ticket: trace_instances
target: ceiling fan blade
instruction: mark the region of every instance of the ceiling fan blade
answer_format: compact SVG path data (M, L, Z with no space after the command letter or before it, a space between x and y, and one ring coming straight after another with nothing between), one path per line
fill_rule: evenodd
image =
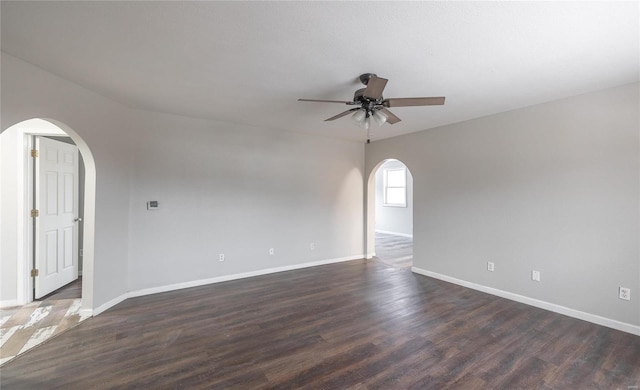
M313 102L319 102L334 103L353 104L355 103L352 101L342 101L332 100L312 99L298 99L298 101Z
M376 77L375 76L368 79L367 86L363 94L364 97L374 100L378 100L382 97L382 93L388 81L387 79Z
M381 111L387 116L387 120L386 122L390 124L394 124L400 121L401 121L401 119L397 117L397 116L387 109L386 108L382 108Z
M395 107L418 106L440 105L444 105L445 97L418 97L414 98L394 98L386 99L381 103L386 107Z
M331 121L340 118L349 114L355 111L360 110L360 108L353 108L349 110L348 110L325 120L326 121Z

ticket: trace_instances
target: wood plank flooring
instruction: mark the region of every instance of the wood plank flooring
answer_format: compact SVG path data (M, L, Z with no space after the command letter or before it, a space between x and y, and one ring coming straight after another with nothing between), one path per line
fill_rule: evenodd
M640 337L574 319L415 274L374 261L357 260L130 299L47 342L6 364L1 370L0 387L10 389L256 389L271 388L294 389L486 389L630 389L640 386Z
M76 280L54 291L41 299L42 301L50 300L73 299L81 298L82 288L82 276L79 276Z
M404 268L410 268L413 264L413 240L412 238L377 232L375 234L375 244L376 258L384 263L395 267Z

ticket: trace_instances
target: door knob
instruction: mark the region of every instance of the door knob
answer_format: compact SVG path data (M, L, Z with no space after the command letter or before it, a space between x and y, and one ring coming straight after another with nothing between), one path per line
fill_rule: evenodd
M75 218L74 217L73 222L81 222L82 220L82 218L81 218L77 217L79 218Z

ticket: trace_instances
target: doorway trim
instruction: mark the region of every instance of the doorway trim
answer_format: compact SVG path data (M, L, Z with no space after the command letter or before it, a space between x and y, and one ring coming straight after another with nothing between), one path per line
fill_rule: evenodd
M53 135L53 131L40 130L36 128L30 128L28 123L24 120L9 127L3 131L10 131L16 126L19 158L18 169L22 170L17 189L18 209L25 212L18 213L17 219L17 251L18 257L16 266L17 272L17 304L21 305L31 302L33 298L32 290L33 286L31 278L28 274L33 260L30 255L32 242L31 225L26 211L30 204L32 184L28 179L31 175L30 170L33 163L28 156L31 145L30 136L35 135ZM67 135L73 140L82 156L85 167L83 236L84 234L83 251L83 267L82 304L81 315L90 317L93 313L94 279L95 218L96 182L95 160L86 142L75 131L65 124L56 120L47 118L32 118L46 121L60 129L64 134L57 133L57 135Z

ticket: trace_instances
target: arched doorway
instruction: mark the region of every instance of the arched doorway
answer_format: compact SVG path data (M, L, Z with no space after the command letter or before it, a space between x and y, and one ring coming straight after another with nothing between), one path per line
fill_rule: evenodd
M367 190L367 249L368 259L374 256L386 264L400 268L411 268L413 264L413 178L407 166L401 161L394 159L387 159L378 163L369 176Z
M32 247L34 233L29 212L31 200L31 185L29 181L33 168L29 159L32 136L46 136L67 135L77 147L84 162L84 196L82 230L83 239L82 256L82 316L91 315L93 306L94 235L95 229L95 191L96 175L95 162L87 144L75 131L65 124L51 119L34 118L20 122L3 130L0 136L0 145L2 149L2 196L1 201L2 223L0 227L2 234L0 249L2 253L2 262L3 278L13 279L14 283L3 283L1 306L23 305L33 301L33 279L30 274L33 262Z

